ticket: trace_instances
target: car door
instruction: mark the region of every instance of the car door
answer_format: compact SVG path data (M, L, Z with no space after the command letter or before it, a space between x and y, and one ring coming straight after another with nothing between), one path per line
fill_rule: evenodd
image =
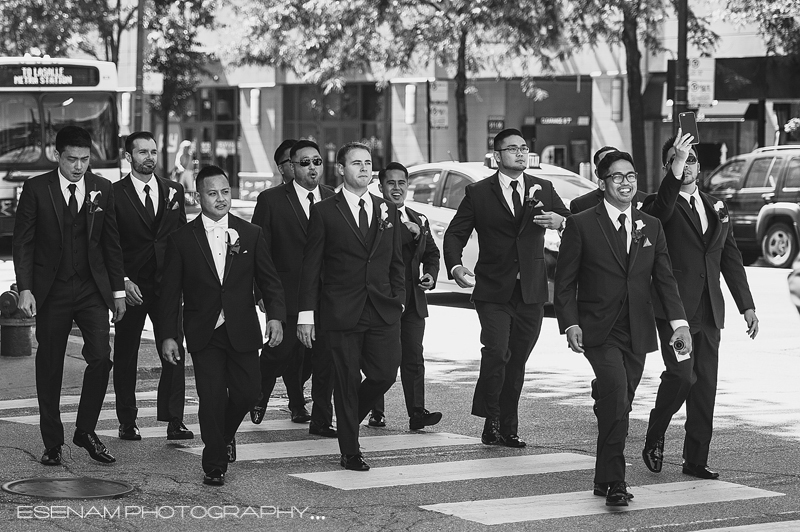
M774 200L782 202L800 203L800 156L796 156L789 159L786 168L780 191Z
M766 203L771 202L774 196L778 179L784 162L784 157L777 155L765 155L754 158L747 170L741 188L731 196L728 202L731 213L734 235L739 246L744 249L757 249L759 245L756 233L756 224L759 211Z

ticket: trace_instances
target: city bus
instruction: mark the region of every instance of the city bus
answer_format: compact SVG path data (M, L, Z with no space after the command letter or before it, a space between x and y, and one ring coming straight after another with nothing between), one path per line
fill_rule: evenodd
M88 130L93 140L90 165L91 171L115 181L120 179L120 157L117 109L117 68L112 62L58 58L19 57L15 58L0 57L0 236L7 236L13 233L16 206L23 180L56 168L55 149L55 135L65 125L77 125Z

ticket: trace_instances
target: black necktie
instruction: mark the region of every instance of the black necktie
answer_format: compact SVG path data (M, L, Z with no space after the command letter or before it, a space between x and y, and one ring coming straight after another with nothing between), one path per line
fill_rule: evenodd
M76 218L78 213L78 207L77 203L76 194L77 184L69 184L68 187L70 191L70 197L68 203L68 207L73 218Z
M702 224L697 208L696 202L694 196L690 196L690 200L691 214L693 221L700 232L703 233Z
M308 199L311 207L315 202L314 196L313 192L309 192L307 196Z
M155 221L155 212L154 205L152 199L150 195L150 188L149 184L144 186L145 198L145 207L150 217L151 221Z
M625 226L626 218L626 214L620 214L618 218L620 225L619 229L617 230L618 240L622 251L626 256L628 252L627 237L627 230Z
M359 215L359 227L363 237L366 239L367 234L369 230L368 219L367 214L365 208L365 200L360 198L359 203L360 208Z
M521 198L518 189L518 181L512 179L511 184L513 189L512 196L512 201L514 208L514 212L515 222L517 226L519 226L523 216L523 211L521 202Z

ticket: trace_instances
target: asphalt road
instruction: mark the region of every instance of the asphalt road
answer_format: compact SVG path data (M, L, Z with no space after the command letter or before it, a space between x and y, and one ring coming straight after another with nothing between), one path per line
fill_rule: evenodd
M107 467L90 460L83 449L67 446L64 467L46 468L37 463L42 451L34 403L27 406L11 400L35 398L32 357L0 359L0 483L33 477L88 477L129 482L136 491L118 500L47 500L0 492L0 520L3 530L206 530L210 528L252 530L426 530L644 531L736 530L740 532L800 530L800 395L796 381L800 371L800 317L786 296L786 270L747 268L762 328L755 342L746 338L744 323L728 296L728 316L722 342L716 430L709 464L721 473L720 481L700 481L681 474L682 415L677 416L667 434L665 465L661 475L647 472L639 456L662 365L659 354L650 355L634 406L628 442L628 481L636 497L625 511L611 511L591 491L596 429L589 396L590 367L584 358L569 351L552 318L545 319L541 338L528 363L520 411L520 436L530 444L523 450L488 447L479 442L482 420L468 414L479 365L479 329L477 316L464 295L434 294L426 331L427 407L445 413L441 423L425 432L409 433L399 381L387 394L387 428L361 428L362 448L372 470L364 474L340 469L335 442L308 435L306 426L289 424L284 389L279 384L259 432L247 418L237 438L240 459L230 466L224 488L202 486L198 438L185 446L166 442L164 427L147 408L155 406L156 371L140 371L140 426L155 433L139 442L124 442L113 436L117 427L111 387L98 429L113 434L102 437L119 462ZM63 396L77 395L81 377L80 338L70 341ZM187 424L196 423L196 395L191 376L187 380ZM157 365L147 330L139 366ZM14 277L10 261L0 262L0 289ZM65 418L78 407L68 398L61 411ZM75 422L64 422L69 441Z

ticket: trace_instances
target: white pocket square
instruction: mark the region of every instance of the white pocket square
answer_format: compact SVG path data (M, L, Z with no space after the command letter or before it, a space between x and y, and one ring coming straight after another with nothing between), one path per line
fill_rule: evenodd
M643 247L647 247L652 246L652 244L646 236L643 246Z

